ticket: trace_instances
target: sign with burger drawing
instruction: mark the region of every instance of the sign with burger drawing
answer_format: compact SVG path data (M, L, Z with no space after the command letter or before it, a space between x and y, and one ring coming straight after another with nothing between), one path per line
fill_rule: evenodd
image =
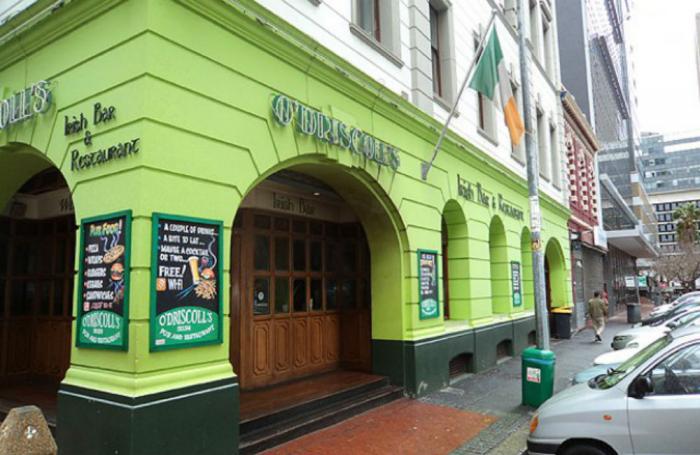
M162 214L153 214L152 280L151 289L151 351L216 343L222 343L221 280L222 275L221 242L222 222Z
M80 236L81 245L80 250L77 335L76 342L78 347L93 347L128 350L128 315L131 211L125 211L82 220Z

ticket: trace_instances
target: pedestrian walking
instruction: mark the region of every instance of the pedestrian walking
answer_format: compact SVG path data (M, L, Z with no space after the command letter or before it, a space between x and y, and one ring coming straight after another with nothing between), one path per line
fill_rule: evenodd
M607 316L607 304L604 300L600 298L600 293L596 290L594 293L594 297L588 301L587 312L587 316L591 318L592 323L595 333L595 341L601 342L602 340L601 336L605 327L605 323Z

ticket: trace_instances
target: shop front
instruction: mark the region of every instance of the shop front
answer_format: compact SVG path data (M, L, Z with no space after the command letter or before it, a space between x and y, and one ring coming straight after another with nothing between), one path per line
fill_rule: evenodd
M1 382L0 399L33 402L54 413L61 454L236 453L248 416L280 410L294 396L284 391L322 387L342 392L339 382L358 384L377 379L414 398L448 385L452 376L487 369L503 357L518 355L534 338L531 248L546 250L551 306L571 306L567 208L547 196L542 197L543 244L531 245L526 181L461 138L450 134L427 181L421 180L420 163L430 156L440 124L254 3L181 1L72 2L54 11L20 36L0 44L0 77L4 89L0 111L0 223ZM17 370L35 394L13 393L10 387L18 384ZM1 27L16 25L22 14Z

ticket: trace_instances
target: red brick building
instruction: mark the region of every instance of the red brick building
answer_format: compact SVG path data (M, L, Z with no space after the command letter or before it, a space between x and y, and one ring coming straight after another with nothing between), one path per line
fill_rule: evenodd
M575 310L572 325L579 328L585 326L585 304L595 290L605 290L603 259L606 253L605 243L598 233L602 231L598 228L600 212L599 205L599 182L596 161L596 156L599 146L595 133L574 99L568 92L564 92L562 100L565 123L566 166L569 186L571 217L568 224L571 242L572 287Z

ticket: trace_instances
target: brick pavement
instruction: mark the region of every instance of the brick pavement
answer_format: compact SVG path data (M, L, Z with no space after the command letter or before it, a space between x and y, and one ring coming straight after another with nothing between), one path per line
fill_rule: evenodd
M387 454L416 455L432 454L437 455L446 455L495 422L497 418L481 413L467 412L450 407L430 404L416 400L403 399L354 417L337 425L318 431L265 452L266 455L383 455Z
M528 423L533 409L520 405L521 395L520 357L514 357L480 374L468 375L455 381L448 387L417 400L404 399L370 411L328 428L308 435L265 452L268 455L439 455L478 455L482 454L501 455L516 455L522 453L525 447ZM624 311L610 320L603 337L603 343L594 343L592 330L586 329L576 334L569 340L553 340L552 349L557 355L555 374L555 392L568 387L574 374L588 367L596 356L610 349L610 343L615 333L627 327ZM650 311L651 307L645 305L643 313Z

